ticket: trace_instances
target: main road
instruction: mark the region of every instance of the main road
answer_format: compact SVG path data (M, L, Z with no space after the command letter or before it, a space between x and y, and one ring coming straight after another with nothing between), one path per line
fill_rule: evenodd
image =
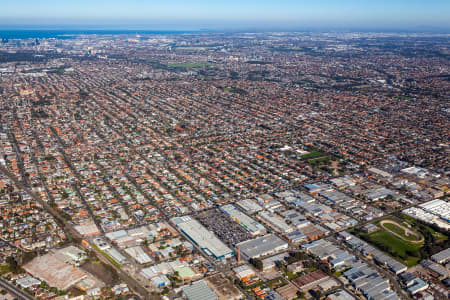
M18 299L23 300L35 300L37 299L28 294L24 292L20 289L8 282L1 278L0 279L0 287L2 288L11 294L17 297Z
M65 231L78 239L80 242L83 238L61 215L57 210L49 205L36 194L27 186L22 182L13 174L7 169L4 166L0 165L0 172L7 176L14 184L17 187L23 190L29 194L36 202L41 204L55 219L59 224ZM94 247L90 247L90 251L91 250L95 252L98 258L115 269L119 276L131 289L135 291L146 299L152 299L152 297L145 288L140 285L135 279L131 277L122 270L113 264L103 256L103 254ZM19 299L26 299L24 300L35 299L33 298L23 298L19 297ZM81 243L79 243L81 247L85 248L85 246Z

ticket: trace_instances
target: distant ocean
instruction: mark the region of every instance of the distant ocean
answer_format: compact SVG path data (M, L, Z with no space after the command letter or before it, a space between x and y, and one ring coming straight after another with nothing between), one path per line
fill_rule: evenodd
M66 39L70 39L77 35L89 34L106 35L134 34L153 34L157 35L174 34L197 33L203 31L168 31L134 30L0 30L0 38L15 39L49 38Z

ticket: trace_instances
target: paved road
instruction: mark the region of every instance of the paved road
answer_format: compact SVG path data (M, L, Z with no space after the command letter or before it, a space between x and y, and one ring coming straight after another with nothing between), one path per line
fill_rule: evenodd
M83 195L78 186L78 184L74 183L73 182L72 187L76 193L79 197L87 210L91 218L103 236L105 234L104 230L102 226L96 217L90 206L87 202Z
M58 211L50 206L38 196L28 187L23 184L17 177L4 167L0 164L0 171L10 179L17 187L22 189L30 195L34 200L42 205L55 219L59 221L60 225L68 232L72 234L72 236L77 237L81 241L83 238L59 213ZM123 281L132 289L137 292L146 299L151 299L151 297L148 293L143 287L127 274L119 268L115 266L104 257L95 247L91 247L91 250L95 252L98 258L102 260L105 263L111 266L116 270ZM26 299L24 300L35 299L33 298L19 298L20 299ZM84 246L80 244L83 248Z
M36 300L36 298L32 297L33 296L27 294L12 284L0 278L0 287L7 291L21 300Z

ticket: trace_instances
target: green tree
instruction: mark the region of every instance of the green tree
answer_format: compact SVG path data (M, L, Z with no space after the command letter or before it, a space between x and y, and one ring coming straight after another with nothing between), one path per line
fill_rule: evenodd
M250 263L254 266L259 270L262 270L263 268L263 264L262 260L261 260L257 258L253 259L254 258L250 259Z
M9 256L8 258L7 256L6 262L9 266L10 271L15 274L19 273L20 267L17 262L13 256Z

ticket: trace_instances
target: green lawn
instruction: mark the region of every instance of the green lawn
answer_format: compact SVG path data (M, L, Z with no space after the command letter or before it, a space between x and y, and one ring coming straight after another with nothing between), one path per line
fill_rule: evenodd
M280 287L286 285L286 281L285 279L280 277L281 278L278 278L271 280L267 282L266 281L266 285L270 287L270 288L275 287L275 288Z
M287 276L288 280L292 280L300 276L296 273L293 273L289 271L287 271L283 274Z
M433 234L436 240L448 240L448 236L447 236L444 234L437 232L433 233Z
M167 66L171 68L188 68L186 69L193 68L200 68L205 67L211 65L210 63L204 62L193 62L191 63L180 63L168 64Z
M394 224L388 223L387 223L382 226L392 231L403 237L405 239L411 241L418 241L419 239L414 235L406 235L404 229L401 228Z
M321 157L313 159L310 159L308 162L311 164L318 164L323 162L324 163L328 163L330 159L329 157L325 156L326 157Z
M109 255L100 249L97 245L93 244L92 244L99 252L113 264L117 267L120 268L120 264L116 261Z
M316 150L313 151L312 151L306 154L301 155L300 157L303 159L309 159L321 157L326 155L320 151Z
M437 232L432 228L429 226L425 224L421 224L424 225L429 232L434 236L436 240L440 240L443 241L448 240L448 238L445 234L438 232ZM406 222L412 226L413 228L418 226L419 222L413 218L407 215L403 214L401 214L401 218Z
M361 234L369 238L372 243L383 251L387 252L396 259L405 264L409 267L417 264L420 259L419 255L411 255L411 253L417 253L423 244L412 244L402 240L387 232L383 230L380 230L375 232L368 235L366 234Z
M0 275L2 275L6 274L10 272L10 268L8 264L7 266L6 264L4 265L0 265Z
M333 275L336 277L340 277L342 274L352 268L348 267L347 267L343 269L342 270L334 272Z

